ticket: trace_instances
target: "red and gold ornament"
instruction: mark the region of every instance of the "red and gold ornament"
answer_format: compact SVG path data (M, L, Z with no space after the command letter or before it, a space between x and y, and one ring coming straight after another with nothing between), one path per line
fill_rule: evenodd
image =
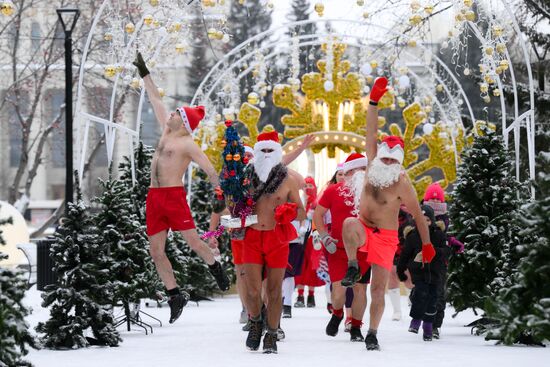
M228 161L232 161L233 159L233 155L229 153L230 154L227 154L225 158L227 162Z
M230 120L226 120L225 122L225 126L227 127L231 127L232 125L232 121Z
M237 162L241 160L241 157L239 153L237 153L233 155L233 160Z

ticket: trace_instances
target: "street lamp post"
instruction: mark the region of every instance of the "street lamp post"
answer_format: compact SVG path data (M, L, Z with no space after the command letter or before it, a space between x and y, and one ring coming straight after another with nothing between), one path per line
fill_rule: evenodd
M66 142L65 146L66 152L66 174L65 197L66 204L65 209L65 214L68 214L68 203L73 201L73 115L72 104L73 100L72 91L72 33L80 14L79 9L69 8L56 9L56 11L60 22L63 28L65 35L65 92L65 106L66 116L65 120L66 130Z

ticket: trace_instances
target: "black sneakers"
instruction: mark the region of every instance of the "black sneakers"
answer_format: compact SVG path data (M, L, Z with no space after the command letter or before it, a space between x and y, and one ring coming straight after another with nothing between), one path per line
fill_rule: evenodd
M326 334L330 336L335 336L337 335L339 326L343 319L343 317L339 317L333 314L329 322L326 327Z
M248 350L254 351L258 350L259 346L260 346L261 338L263 330L263 324L262 320L253 321L255 320L249 320L250 324L250 328L248 336L246 340L246 346ZM275 338L276 340L276 333ZM265 344L265 339L264 342Z
M307 307L309 308L313 308L317 305L315 303L315 299L314 295L308 295L307 298Z
M289 305L283 305L282 318L292 318L292 307Z
M169 298L168 303L170 307L170 316L169 323L171 324L175 322L181 315L183 309L187 303L189 299L189 294L185 292L181 292L183 293L175 295Z
M305 307L304 297L303 295L299 295L297 298L296 303L295 301L294 307L298 308L302 308Z
M213 265L209 266L209 270L212 275L215 279L220 290L225 291L229 290L231 284L229 279L225 271L220 262L216 261Z
M371 351L372 350L378 350L379 352L380 348L376 335L371 333L367 333L367 335L365 338L365 342L367 350Z
M345 275L341 282L342 286L347 287L352 287L355 283L361 279L361 276L360 271L358 267L350 266L349 266Z
M263 353L266 354L270 354L272 353L277 354L277 345L276 343L278 338L277 333L278 332L268 331L265 335L263 342Z
M354 327L352 326L350 330L350 341L353 342L363 342L364 340L364 338L359 327Z

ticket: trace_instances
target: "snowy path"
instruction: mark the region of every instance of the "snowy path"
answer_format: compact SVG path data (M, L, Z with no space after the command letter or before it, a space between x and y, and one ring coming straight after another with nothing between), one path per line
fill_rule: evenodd
M118 348L104 348L94 347L70 351L32 350L27 357L36 367L93 366L178 366L209 367L224 366L252 367L332 366L438 366L537 366L550 365L550 348L506 347L487 342L482 337L470 336L469 329L461 326L474 320L474 314L460 314L456 319L446 318L441 339L430 343L422 341L422 337L406 331L409 320L408 316L400 322L391 321L391 307L387 298L387 306L379 333L379 340L383 350L379 352L367 352L364 343L350 343L348 334L341 331L334 339L325 335L324 329L329 317L324 307L326 298L320 288L316 295L318 307L314 309L293 309L293 318L282 320L282 326L286 333L286 339L278 344L279 355L265 355L246 351L244 344L246 336L237 321L241 302L233 295L196 305L192 303L186 307L181 318L174 324L154 328L154 334L146 336L142 331L122 332L123 341ZM47 319L48 311L41 308L39 293L32 288L25 302L35 310L28 320L33 328L38 321ZM168 320L169 308L145 308L144 310L164 320ZM406 298L402 297L402 308L407 311Z

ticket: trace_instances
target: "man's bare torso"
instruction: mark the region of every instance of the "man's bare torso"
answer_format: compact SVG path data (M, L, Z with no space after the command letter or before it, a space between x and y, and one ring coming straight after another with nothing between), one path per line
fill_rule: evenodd
M398 216L401 203L401 198L399 192L403 176L401 176L399 180L388 188L377 188L370 184L367 180L361 196L359 211L359 216L362 221L369 226L383 229L398 230Z
M288 169L288 175L282 183L277 191L269 195L262 195L256 204L255 213L258 218L258 223L251 226L253 229L260 230L270 230L274 229L276 224L274 215L276 207L287 202L295 179L293 172Z
M191 160L188 148L191 144L195 144L190 136L182 136L163 132L152 159L151 166L151 187L160 187L183 186L182 178Z

